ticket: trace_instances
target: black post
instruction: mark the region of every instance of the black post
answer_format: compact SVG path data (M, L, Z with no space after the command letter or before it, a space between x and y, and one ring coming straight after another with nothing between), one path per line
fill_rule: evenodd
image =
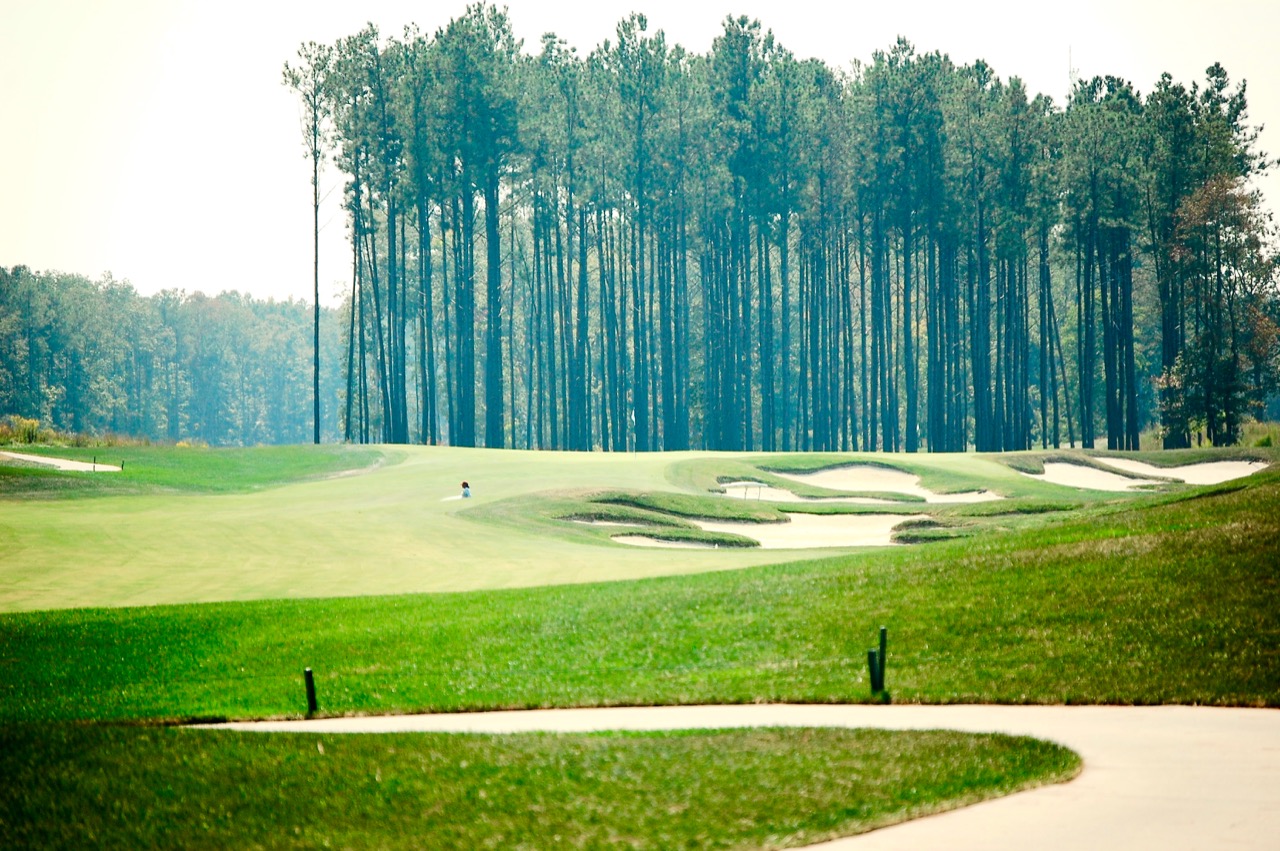
M308 715L314 715L318 708L312 669L308 667L304 671L304 675L308 708Z
M878 651L873 648L867 651L867 655L870 678L870 686L873 694L882 690L882 683L880 679L881 667L878 658Z
M879 632L879 652L878 656L879 670L879 686L882 691L885 686L885 672L887 656L887 628L882 625Z

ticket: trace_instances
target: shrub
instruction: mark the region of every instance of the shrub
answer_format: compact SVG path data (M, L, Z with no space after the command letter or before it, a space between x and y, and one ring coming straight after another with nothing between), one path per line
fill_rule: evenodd
M14 414L0 417L0 444L37 444L49 446L73 446L78 448L152 445L149 438L135 438L110 432L103 434L61 432L51 427L42 427L38 419L30 419ZM194 443L207 446L202 440Z
M12 414L0 419L0 443L13 443L32 444L37 442L41 431L39 420L26 418L16 414Z

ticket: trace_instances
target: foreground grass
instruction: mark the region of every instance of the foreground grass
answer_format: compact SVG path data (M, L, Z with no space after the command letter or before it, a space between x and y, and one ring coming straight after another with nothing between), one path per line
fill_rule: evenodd
M233 847L460 848L786 848L842 836L1074 776L1080 760L1065 748L1027 738L953 733L814 729L625 734L492 736L428 734L362 735L257 734L158 728L43 726L0 729L0 844L10 848L226 848Z

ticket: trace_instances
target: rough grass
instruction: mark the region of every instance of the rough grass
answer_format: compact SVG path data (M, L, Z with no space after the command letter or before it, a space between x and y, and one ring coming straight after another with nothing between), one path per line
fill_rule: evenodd
M131 446L90 447L24 445L9 448L20 453L121 466L121 472L101 473L63 472L25 462L0 459L0 497L51 497L74 498L165 493L204 494L242 493L367 469L384 462L385 452L367 447L339 446L283 446L211 449L207 447Z
M0 729L0 841L8 848L118 847L123 848L339 847L354 848L784 848L805 845L1067 778L1079 771L1079 759L1063 747L1020 737L932 732L799 729L622 734L489 736L428 734L356 735L259 734L153 728L45 726Z

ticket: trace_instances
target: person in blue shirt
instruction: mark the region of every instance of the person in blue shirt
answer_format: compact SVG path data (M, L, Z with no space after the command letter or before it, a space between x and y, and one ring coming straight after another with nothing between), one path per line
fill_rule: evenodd
M461 494L462 498L470 498L471 496L470 484L466 481L462 481L462 492Z

